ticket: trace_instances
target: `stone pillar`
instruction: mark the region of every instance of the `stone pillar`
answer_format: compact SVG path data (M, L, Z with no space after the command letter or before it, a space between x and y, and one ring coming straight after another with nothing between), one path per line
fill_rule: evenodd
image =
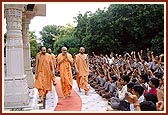
M24 6L23 4L5 4L5 15L7 27L7 31L6 48L6 62L7 74L4 79L4 105L5 107L16 106L24 106L28 105L29 101L29 91L27 83L26 76L24 73L24 69L23 50L22 31L22 13Z
M32 71L31 66L31 64L30 59L31 61L30 50L29 35L29 25L32 18L30 14L29 16L29 14L25 12L23 15L22 22L22 33L23 37L22 35L23 41L23 51L24 57L23 55L24 59L24 72L26 75L26 77L28 85L29 88L33 88L34 80Z

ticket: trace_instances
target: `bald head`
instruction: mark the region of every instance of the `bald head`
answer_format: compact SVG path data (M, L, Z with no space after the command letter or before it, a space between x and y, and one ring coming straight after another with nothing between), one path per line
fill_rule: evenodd
M82 55L85 51L85 48L84 47L80 47L79 53L80 52Z
M60 50L64 51L62 50L67 50L67 48L66 47L62 47L63 48Z
M67 52L67 48L66 47L62 47L62 49L61 50L63 55L65 55Z
M44 47L41 47L41 51L44 56L46 52L46 47L42 46Z
M48 48L48 52L50 55L52 51L51 48Z

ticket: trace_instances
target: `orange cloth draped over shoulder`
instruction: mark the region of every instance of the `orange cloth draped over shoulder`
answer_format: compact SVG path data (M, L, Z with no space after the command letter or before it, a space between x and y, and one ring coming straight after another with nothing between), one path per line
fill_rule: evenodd
M51 54L51 57L53 61L54 68L56 69L56 54L55 56L52 52Z
M37 78L35 79L34 86L36 88L39 90L47 91L51 91L52 89L52 77L53 75L51 67L52 69L52 60L50 55L46 53L45 55L41 54L38 60L39 61L37 66L36 64L37 69L36 72ZM40 96L43 94L39 94Z
M60 79L62 88L62 92L64 96L68 96L71 92L73 83L73 79L72 75L71 64L66 60L61 63L62 64L57 65L58 69L58 70L60 73ZM57 58L58 62L64 59L64 55L63 57L62 53L60 53ZM73 62L72 55L68 53L67 54L67 58Z
M56 70L56 54L55 56L52 52L50 55L51 55L51 58L53 62L54 69ZM54 82L56 82L56 78L55 75L53 75L52 80Z
M87 58L86 54L83 54L83 55L79 53L79 54L76 55L76 63L77 69L79 73L77 74L76 81L78 85L78 87L84 89L86 92L89 91L88 85L88 81L89 69L89 65L87 63Z

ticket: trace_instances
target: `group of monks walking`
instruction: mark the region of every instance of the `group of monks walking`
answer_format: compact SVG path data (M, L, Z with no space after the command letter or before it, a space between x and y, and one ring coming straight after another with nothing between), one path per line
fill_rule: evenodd
M63 52L57 55L57 58L52 52L50 47L46 53L46 47L42 46L44 47L41 47L40 52L37 53L36 58L35 77L34 88L37 88L39 93L39 103L43 102L46 97L47 93L52 90L52 84L55 85L56 85L56 79L55 72L57 68L60 74L60 78L61 88L62 86L63 99L66 99L68 95L69 97L71 94L73 82L72 69L71 67L74 66L76 70L76 81L80 92L82 88L85 92L85 95L88 95L89 90L88 83L89 67L89 63L87 54L84 53L85 51L84 47L81 47L78 54L74 56L74 58L73 59L71 54L67 52L67 48L66 47L62 47L61 51Z

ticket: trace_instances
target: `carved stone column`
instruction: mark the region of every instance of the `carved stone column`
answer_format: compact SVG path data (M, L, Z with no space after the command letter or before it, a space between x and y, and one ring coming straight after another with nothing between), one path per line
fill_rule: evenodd
M23 41L23 51L24 57L23 55L24 59L24 72L25 72L28 85L29 88L33 88L34 80L32 71L31 66L31 61L30 63L31 58L30 53L30 49L29 34L29 25L31 20L34 16L33 13L25 12L23 13L22 24L22 33L23 37L22 35Z
M7 27L7 31L6 48L6 62L7 74L4 79L4 105L5 107L14 106L23 106L28 105L29 101L29 91L27 83L26 76L24 73L24 69L23 50L22 31L22 13L24 6L23 4L5 4L5 15Z

